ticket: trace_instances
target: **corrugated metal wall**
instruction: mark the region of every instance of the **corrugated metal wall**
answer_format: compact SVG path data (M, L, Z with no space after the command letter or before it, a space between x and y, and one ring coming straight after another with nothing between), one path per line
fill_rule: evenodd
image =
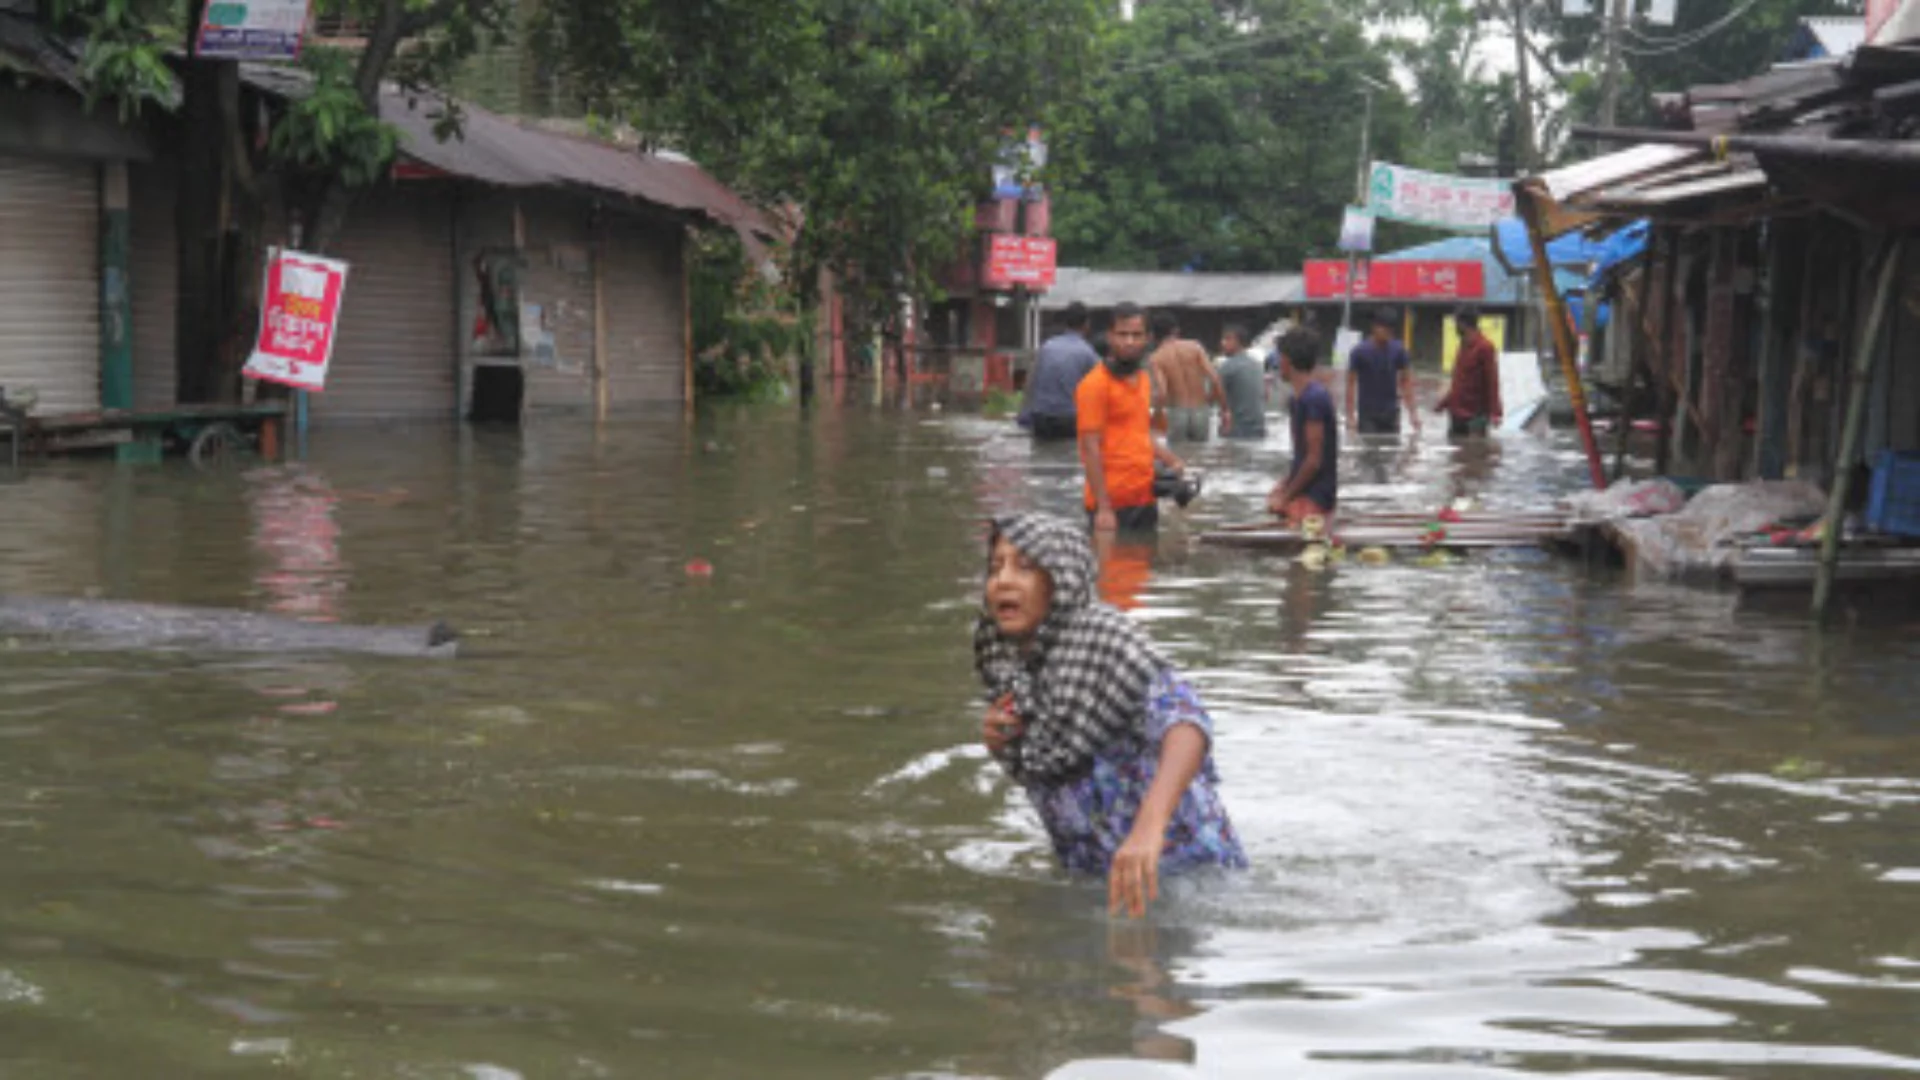
M593 261L595 255L589 205L585 200L547 193L530 193L521 199L526 241L522 302L540 306L545 329L552 336L554 348L551 357L525 357L527 409L593 407L594 294Z
M452 419L455 414L455 366L456 362L453 224L456 200L439 185L406 184L385 186L367 193L354 203L337 251L350 265L336 345L325 392L312 397L314 423L392 419Z
M94 165L0 156L0 385L15 393L29 389L38 393L38 412L44 414L88 411L99 407L98 176Z
M677 227L644 223L621 217L610 217L606 237L605 291L608 312L607 357L610 405L614 408L662 402L679 402L684 399L685 305L682 288L684 233Z
M134 165L131 169L130 278L133 330L134 408L148 410L171 408L177 399L176 330L175 321L178 299L178 272L175 219L176 180L170 169L153 165Z

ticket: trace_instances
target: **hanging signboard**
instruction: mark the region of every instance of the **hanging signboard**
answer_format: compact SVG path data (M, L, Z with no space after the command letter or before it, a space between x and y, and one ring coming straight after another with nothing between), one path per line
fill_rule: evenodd
M1375 218L1363 208L1349 207L1344 211L1338 247L1340 251L1366 253L1372 251L1374 232Z
M1016 199L1036 197L1040 192L1039 186L1023 179L1045 168L1048 161L1048 148L1041 129L1035 126L1027 131L1025 141L1009 136L992 171L994 199Z
M1510 181L1464 177L1426 172L1376 161L1369 175L1367 210L1379 218L1459 231L1478 232L1489 229L1495 221L1514 214L1515 202Z
M1002 290L1020 287L1041 291L1052 288L1056 282L1057 264L1057 244L1052 238L996 234L990 238L983 281L984 287L991 290Z
M1351 295L1356 299L1405 300L1478 300L1485 296L1485 274L1483 264L1473 261L1375 261L1357 267ZM1347 263L1334 260L1310 260L1304 265L1306 294L1309 300L1338 300L1348 296Z
M195 55L200 58L251 61L291 61L298 58L308 18L308 0L212 0L206 5L204 17L195 37Z
M275 249L269 255L262 298L262 318L254 350L242 372L248 377L313 392L323 392L334 343L348 265L340 261Z

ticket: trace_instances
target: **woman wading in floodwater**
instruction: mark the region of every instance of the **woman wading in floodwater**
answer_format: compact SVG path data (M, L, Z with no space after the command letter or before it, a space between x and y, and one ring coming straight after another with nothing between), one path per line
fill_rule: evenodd
M1197 696L1127 616L1093 597L1097 568L1087 538L1066 521L1038 515L1018 515L994 521L983 612L975 631L975 665L992 704L983 724L983 739L995 759L1025 787L1047 829L1060 862L1071 872L1108 876L1110 909L1139 917L1158 894L1158 876L1206 866L1245 868L1247 859L1218 795L1210 755L1211 721Z

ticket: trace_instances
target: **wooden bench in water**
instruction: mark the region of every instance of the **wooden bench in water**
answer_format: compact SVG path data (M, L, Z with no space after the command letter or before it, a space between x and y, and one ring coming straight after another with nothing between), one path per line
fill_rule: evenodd
M1349 551L1370 547L1421 551L1437 547L1458 550L1530 547L1575 541L1574 525L1565 512L1478 512L1463 514L1459 522L1441 523L1445 536L1438 544L1430 543L1428 528L1437 522L1434 513L1388 511L1335 517L1331 532ZM1314 542L1301 533L1274 522L1258 522L1224 527L1204 533L1200 540L1208 545L1266 551L1283 554L1297 553Z
M249 404L189 404L148 411L106 409L77 413L30 416L8 430L16 443L43 454L117 447L125 460L158 460L168 439L185 448L196 463L229 455L255 443L264 457L277 457L289 406L283 400Z

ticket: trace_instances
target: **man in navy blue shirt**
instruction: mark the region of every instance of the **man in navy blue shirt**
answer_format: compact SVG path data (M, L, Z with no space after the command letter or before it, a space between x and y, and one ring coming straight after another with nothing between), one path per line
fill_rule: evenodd
M1038 440L1071 440L1077 438L1076 391L1081 380L1101 362L1085 335L1090 320L1084 304L1075 301L1065 312L1065 331L1046 341L1040 348L1035 368L1028 383L1019 422Z
M1338 419L1331 394L1314 374L1322 347L1319 336L1310 329L1297 328L1282 336L1279 345L1283 373L1293 392L1291 423L1294 456L1287 479L1273 487L1268 500L1269 511L1285 518L1290 527L1297 528L1307 517L1329 518L1337 505L1339 437Z
M1390 308L1381 308L1374 313L1368 337L1350 352L1346 399L1346 415L1348 426L1361 435L1398 435L1400 431L1400 412L1404 405L1415 433L1419 433L1421 422L1415 402L1413 381L1408 352L1394 334L1399 314Z

